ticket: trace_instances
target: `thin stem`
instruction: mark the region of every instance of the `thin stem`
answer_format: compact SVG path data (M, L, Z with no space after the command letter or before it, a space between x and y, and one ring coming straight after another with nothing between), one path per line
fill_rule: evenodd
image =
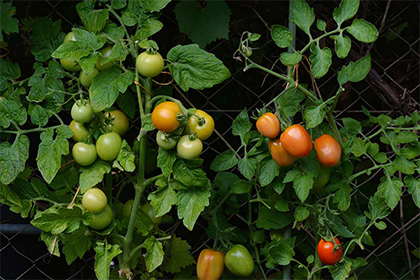
M162 174L146 179L143 184L144 186L145 187L151 184L161 178L165 178L166 177Z
M61 125L55 125L57 126L53 126L44 128L38 128L32 129L22 130L18 127L16 126L17 131L4 130L0 130L0 132L4 133L15 134L26 134L28 133L45 131L50 128L53 129L63 126Z
M376 165L368 169L364 170L352 175L349 177L349 181L352 181L358 177L367 173L374 170L378 169L383 168L392 164L393 163L386 163L388 164Z
M338 28L334 30L324 34L316 38L309 41L308 43L301 51L302 55L314 42L318 43L320 40L321 39L331 35L335 33L339 33L346 29L347 28L342 29Z

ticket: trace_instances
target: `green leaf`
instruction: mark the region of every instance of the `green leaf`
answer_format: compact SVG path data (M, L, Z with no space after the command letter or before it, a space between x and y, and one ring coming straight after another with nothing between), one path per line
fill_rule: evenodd
M3 184L9 184L14 181L19 174L25 169L25 165L26 161L29 157L29 138L25 135L20 135L18 139L17 137L11 146L7 141L0 143L0 182Z
M12 6L12 2L4 3L6 2L1 1L0 4L0 41L4 41L3 34L3 32L8 35L12 33L17 33L19 32L18 25L19 21L13 17L16 13L16 8Z
M100 280L110 280L110 269L111 261L117 256L122 253L122 252L118 245L114 245L108 244L106 239L103 241L97 241L97 245L94 249L96 253L95 258L95 263L94 268L96 277Z
M52 108L48 108L49 106L43 104L43 108L47 110L49 109L55 112L61 111L61 105L64 101L65 97L63 91L65 91L63 83L61 79L65 76L62 66L57 62L53 60L50 60L47 68L40 67L40 64L35 64L34 67L35 71L34 75L30 79L28 85L31 87L29 95L27 97L28 101L40 102L45 100L52 103Z
M231 76L230 72L223 64L223 63L212 54L200 49L198 45L193 44L191 45L181 46L179 45L174 47L168 52L167 57L169 61L169 69L175 81L184 91L188 91L191 88L200 90L205 88L209 88L224 81Z
M236 136L241 136L242 139L245 138L245 134L251 130L252 126L252 125L249 119L248 113L246 108L244 108L240 114L236 117L232 124L232 134Z
M8 128L12 122L17 123L15 124L21 125L25 124L27 119L27 113L25 107L24 107L19 103L13 100L9 100L3 97L1 98L0 99L0 126L4 128Z
M145 256L145 260L148 273L153 271L162 264L164 257L164 253L162 243L157 240L154 236L151 236L144 242L142 246L147 250L147 252Z
M379 194L379 190L374 196L370 197L368 207L370 212L365 212L366 216L373 221L386 218L391 212L391 210L387 205L384 198Z
M291 19L297 26L307 34L310 35L310 28L313 23L314 23L315 19L314 10L303 0L293 0L290 11Z
M301 61L302 57L302 55L300 51L296 51L295 53L291 53L285 52L281 53L280 57L280 61L281 61L283 65L288 66L293 66L297 64Z
M92 244L92 240L90 236L85 235L85 229L82 228L71 234L66 235L62 235L64 244L62 248L64 255L65 255L67 264L69 265L78 258L82 259L85 253L90 250ZM58 245L57 248L58 250Z
M312 174L301 175L300 172L293 181L293 187L295 190L295 192L298 197L302 203L305 201L309 194L309 193L313 186L314 179Z
M293 35L291 31L287 28L281 25L272 25L271 30L271 36L276 45L281 48L287 48L291 43L293 39Z
M272 182L275 177L279 175L279 166L271 159L269 159L261 163L261 167L258 178L260 183L262 187L266 186Z
M326 29L326 22L320 19L318 19L316 24L317 28L321 31L324 31L325 33Z
M142 234L143 236L147 236L154 226L152 221L146 212L145 212L141 209L140 208L138 212L137 210L135 221L135 227L138 233ZM128 221L129 217L126 217L128 223Z
M110 163L102 160L98 160L93 164L91 165L86 167L82 167L80 170L81 173L79 182L82 194L99 183L103 181L104 175L110 172L111 172L111 168Z
M365 43L370 43L375 42L379 35L379 33L375 26L372 24L362 19L355 19L350 27L347 28L347 31L352 35L359 41Z
M61 30L61 19L54 22L49 18L43 17L36 17L32 27L32 35L28 38L32 46L31 51L34 55L36 60L41 62L45 62L50 59L53 53L60 45L63 42L65 34Z
M388 157L387 157L386 153L382 152L380 152L373 156L373 157L377 162L382 163L386 163L388 161Z
M418 140L419 136L413 132L411 131L401 131L397 136L397 141L402 144L409 143Z
M310 213L310 212L305 206L301 205L300 205L295 209L294 216L296 221L299 222L303 221L309 217Z
M141 29L138 30L133 38L135 40L141 41L148 38L153 35L160 31L163 27L163 23L157 20L152 18L149 18L144 21L143 21Z
M359 8L359 4L360 0L342 0L339 7L335 8L333 12L333 17L339 27L340 27L343 22L348 20L355 16Z
M292 117L301 109L301 105L300 104L305 98L305 97L304 93L297 89L292 88L294 87L290 87L284 91L277 99L276 103L278 104L279 111L282 116L285 117Z
M107 37L109 37L115 41L119 41L119 39L124 37L124 27L122 26L118 26L116 23L109 21L105 27L102 31L102 33L107 35Z
M352 263L348 258L345 258L343 263L338 263L335 265L330 267L329 270L334 280L343 280L347 279L351 271L351 267Z
M50 254L60 257L59 242L60 241L58 238L57 239L55 234L52 234L48 232L42 232L40 238L41 236L41 240L44 241Z
M166 247L166 251L165 255L166 257L165 262L164 271L172 274L181 272L181 269L195 263L195 261L191 254L192 253L188 250L192 247L188 243L180 238L174 236L170 245Z
M0 58L0 91L3 91L7 89L8 85L7 81L9 80L13 80L18 78L22 75L21 74L20 68L18 63L14 63L9 59L4 59ZM4 4L0 1L0 5ZM1 31L0 34L1 36Z
M133 73L129 71L125 72L121 72L119 68L115 67L111 67L98 74L93 81L89 89L89 94L92 108L95 112L99 112L103 110L112 106L117 99L119 94L125 92L130 84L131 85L134 79Z
M127 3L127 0L111 0L111 4L112 8L118 10L123 8L126 7Z
M31 111L30 112L31 120L32 124L41 126L45 126L48 122L49 118L47 113L44 108L39 105L35 105Z
M157 166L161 169L164 176L167 177L172 173L173 164L175 163L176 159L176 152L173 148L173 150L165 150L159 147L157 161Z
M320 104L322 105L315 106L311 106L307 107L304 113L304 116L306 121L306 125L308 129L316 127L320 124L321 124L325 117L326 111L326 104Z
M409 160L402 156L396 156L396 159L393 161L392 168L397 171L400 171L405 174L410 175L414 174L415 169L416 167L415 163Z
M179 26L180 32L186 33L193 43L197 43L202 48L214 41L218 39L228 39L229 31L229 23L231 12L229 6L223 1L207 1L205 8L193 1L180 1L176 6L174 10Z
M177 196L177 207L178 215L179 219L183 219L183 223L189 230L193 230L193 228L198 217L205 207L209 205L210 191L206 188L191 187L186 190L182 189L178 191Z
M348 184L344 184L338 189L334 195L333 200L334 203L338 203L337 208L338 206L338 209L344 212L345 211L349 208L351 202L351 198L350 195L352 191L352 189Z
M136 167L135 162L135 156L131 148L126 141L127 140L123 140L120 150L119 154L116 159L113 163L113 167L116 168L120 169L122 171L132 172L134 171Z
M407 176L404 178L404 182L405 182L408 189L408 191L412 196L414 202L416 206L420 208L420 179L415 179L411 176Z
M86 29L90 32L98 33L100 31L104 28L109 17L109 13L107 9L94 10L94 2L84 1L86 2L81 2L76 5L76 9L79 16Z
M258 214L258 218L256 221L256 225L258 228L262 228L267 230L272 229L278 229L283 228L292 223L293 221L293 217L291 213L290 212L286 213L281 213L274 209L269 209L263 206L264 207L261 207Z
M89 224L92 220L92 215L90 212L86 212L83 214L81 209L77 207L72 208L74 209L61 208L57 210L51 211L46 211L41 214L31 221L31 224L43 231L50 232L53 234L66 233L71 233L75 231L84 224Z
M69 154L69 142L66 140L72 136L72 131L66 126L61 126L55 130L56 132L56 139L53 138L54 134L54 129L49 128L41 134L41 142L39 146L37 157L36 159L39 170L47 183L51 183L58 171L61 166L61 156Z
M348 36L344 36L341 34L337 35L332 35L331 37L334 41L335 47L335 51L338 57L342 59L346 57L347 57L348 54L351 48L351 40Z
M159 217L162 216L170 211L172 207L172 205L176 204L177 200L175 191L169 186L167 185L162 188L160 188L154 192L150 194L149 194L148 198L150 201L150 203L153 207L155 216Z
M345 83L349 81L352 82L358 82L364 79L370 71L371 65L371 59L370 54L367 54L366 56L362 58L355 62L350 62L347 66L343 66L341 70L338 73L337 77L338 81L341 86L345 84Z
M399 201L402 194L402 189L400 188L404 186L404 185L399 179L395 178L391 178L387 176L385 176L381 178L381 182L378 186L378 192L385 200L388 206L392 209L394 209L397 205Z
M133 95L129 92L125 92L125 93L120 94L117 99L117 103L119 108L130 118L133 119L135 115L136 109L136 101Z
M353 144L352 147L352 152L356 157L360 157L361 155L366 154L367 150L366 143L360 138L354 138Z
M140 0L141 5L146 12L158 12L164 8L165 8L168 3L170 3L170 0L152 0L154 1L148 0Z
M235 166L238 162L238 160L234 152L230 150L228 150L217 156L216 157L211 164L211 165L210 169L216 172L220 172L226 170L227 170Z
M205 187L208 185L209 181L207 177L205 172L200 168L195 167L190 165L188 161L180 159L177 159L174 164L173 170L173 174L174 178L182 183L188 187Z
M230 191L234 194L241 194L248 193L252 188L252 187L255 183L255 181L239 180L232 184Z
M24 179L18 177L13 183L11 187L20 198L23 199L33 200L40 199L44 197L49 195L50 192L45 184L40 179L33 177L30 182Z
M269 253L274 263L284 266L289 265L291 261L292 261L295 254L294 250L293 249L293 245L287 240L283 239L281 240L280 240L278 244L269 248ZM293 244L294 242L294 237L293 239Z
M327 214L327 218L331 221L331 228L335 234L347 238L354 238L355 236L343 223L343 221L337 216L333 216L331 213Z
M238 165L239 170L243 176L249 180L251 180L255 173L256 167L256 162L255 158L248 158L246 157L239 160Z
M327 47L325 47L321 49L318 44L313 44L311 47L311 54L309 58L309 59L311 63L311 68L313 76L318 79L319 78L323 77L328 71L332 63L332 54L331 50Z
M379 230L383 230L387 228L387 226L385 222L381 221L379 222L375 222L375 227L379 229Z

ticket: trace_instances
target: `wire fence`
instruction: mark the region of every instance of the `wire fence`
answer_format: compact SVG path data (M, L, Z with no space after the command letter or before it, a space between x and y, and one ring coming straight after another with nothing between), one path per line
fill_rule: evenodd
M418 1L390 1L362 1L357 17L362 17L373 23L380 31L380 38L373 44L363 44L352 40L352 49L348 58L343 60L336 59L327 75L315 83L316 91L326 99L337 91L336 72L351 60L356 60L370 51L372 58L372 69L366 80L348 86L340 99L334 118L350 117L363 120L362 106L366 107L373 115L382 114L393 116L410 113L420 107L420 34L419 25L420 6ZM204 145L205 170L208 170L212 159L228 148L236 149L241 143L232 134L231 123L244 106L251 112L261 107L284 89L285 84L281 81L256 70L243 71L243 63L233 60L232 55L236 50L243 30L262 34L259 44L254 51L253 59L264 66L284 74L286 70L278 60L280 52L272 41L269 28L272 24L288 25L288 1L227 1L231 11L229 39L216 41L206 48L224 62L231 72L232 77L220 85L204 90L191 90L185 94L173 84L173 95L187 105L205 110L215 118L217 132ZM1 208L0 253L0 279L95 279L93 271L93 253L86 254L83 260L78 260L68 267L64 259L50 256L43 242L39 241L39 231L29 225L29 221L12 215L3 204ZM365 258L369 264L357 270L356 275L361 279L420 279L420 261L412 252L420 248L420 212L403 186L403 196L395 210L386 219L387 227L383 232L372 228L371 233L376 246L366 246L364 251L356 249L353 254ZM80 26L75 9L76 1L41 1L15 2L20 18L31 16L47 16L54 20L62 19L63 25L69 29L75 24ZM155 39L165 54L173 45L189 43L188 39L178 32L178 26L173 10L177 3L170 3L161 17L165 27ZM369 189L376 189L380 176L380 170L354 183L353 199L361 205L366 205L370 194ZM188 239L191 234L180 225L177 229L177 235L186 237L192 247L192 252L196 254L210 239L206 239L205 231L207 227L205 220L199 219L194 230L204 233ZM340 1L310 1L317 17L331 24L331 13ZM298 236L297 249L303 244L315 249L315 241L294 229L293 234ZM301 83L311 83L304 65L299 68ZM297 47L306 45L305 36L297 31ZM130 128L139 131L140 119L134 119ZM333 49L333 42L325 38L320 43ZM364 128L363 134L370 135L377 127ZM232 216L228 218L238 224L236 217ZM116 190L122 182L115 182ZM196 237L203 236L198 241Z

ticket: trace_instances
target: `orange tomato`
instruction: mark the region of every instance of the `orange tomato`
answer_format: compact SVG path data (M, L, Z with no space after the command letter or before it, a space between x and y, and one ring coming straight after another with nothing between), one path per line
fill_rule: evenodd
M153 110L151 118L154 125L157 129L162 131L168 133L175 131L179 127L180 123L178 122L177 115L182 113L180 106L176 102L167 101L161 103Z
M277 117L272 113L265 113L258 119L256 123L257 129L263 136L270 138L275 138L280 132L280 123Z
M312 149L312 140L309 134L304 127L298 124L295 124L286 129L281 135L280 140L285 150L292 156L300 158L308 156Z
M203 249L200 254L197 263L197 276L199 280L216 280L220 278L223 272L224 268L224 254L221 252L208 249Z
M331 135L325 134L315 140L314 147L317 152L317 157L321 165L327 167L331 167L336 166L339 162L341 158L341 148L339 143Z
M272 138L269 142L269 149L272 157L275 162L280 166L284 167L293 164L296 159L296 157L291 156L284 148L281 143L279 138L275 140L273 139Z

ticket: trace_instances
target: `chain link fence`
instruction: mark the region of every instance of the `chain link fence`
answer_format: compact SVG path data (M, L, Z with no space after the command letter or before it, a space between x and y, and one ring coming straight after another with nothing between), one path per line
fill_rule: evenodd
M403 114L409 114L420 107L420 33L419 26L420 5L418 1L389 1L361 1L361 7L357 15L373 23L380 31L380 38L373 44L362 44L353 40L350 56L344 60L335 59L329 73L314 84L316 92L325 99L335 93L338 87L336 72L351 60L356 60L370 51L372 58L372 69L366 80L355 84L348 85L338 104L334 118L350 117L360 120L364 118L362 106L366 107L373 115L386 114L394 117ZM285 88L284 82L257 70L243 71L243 63L233 59L232 55L237 49L242 32L247 31L261 33L261 37L252 58L264 66L284 74L286 70L278 60L280 52L271 39L269 27L273 24L288 25L288 1L227 1L231 11L229 39L214 42L206 48L224 62L233 76L223 83L212 88L200 91L194 90L184 93L176 85L172 85L173 95L187 105L203 109L211 114L215 120L217 132L204 143L205 170L209 170L212 159L227 149L236 149L241 143L232 134L231 125L233 120L244 107L253 112L268 102ZM93 252L87 253L83 260L77 260L68 267L64 258L51 257L43 242L39 241L39 231L31 226L28 219L22 219L8 211L7 206L1 205L0 233L0 279L95 279L93 269ZM366 258L368 265L357 270L355 275L361 279L420 279L420 260L411 252L420 249L420 213L404 186L402 200L386 220L387 228L382 231L375 229L370 230L376 246L366 246L364 251L357 249L352 254ZM75 8L76 1L46 1L15 1L19 18L45 16L54 20L61 19L64 31L69 31L73 25L80 25ZM178 26L174 12L176 2L168 5L161 18L165 28L155 37L164 55L173 45L191 43L186 36L179 33ZM178 223L167 231L176 231L177 235L188 240L195 255L209 241L205 234L207 226L205 219L199 219L192 234ZM368 176L359 178L354 184L353 200L364 210L370 195L378 184L381 170ZM331 16L334 7L338 6L339 1L309 1L317 17L327 22L327 27L333 24ZM316 242L305 233L294 230L292 235L297 235L297 252L302 245L314 249ZM305 62L299 69L299 82L312 85ZM297 30L297 48L306 45L306 36ZM28 51L30 46L23 40L15 49ZM320 44L334 49L333 42L325 38ZM132 129L138 131L140 123L138 118L132 121ZM364 135L371 135L377 126L363 130ZM234 224L241 224L233 215L229 219ZM33 70L21 66L23 75ZM363 159L356 168L365 168ZM115 182L116 190L122 182ZM28 162L31 166L36 167L35 162ZM209 177L215 176L209 171Z

